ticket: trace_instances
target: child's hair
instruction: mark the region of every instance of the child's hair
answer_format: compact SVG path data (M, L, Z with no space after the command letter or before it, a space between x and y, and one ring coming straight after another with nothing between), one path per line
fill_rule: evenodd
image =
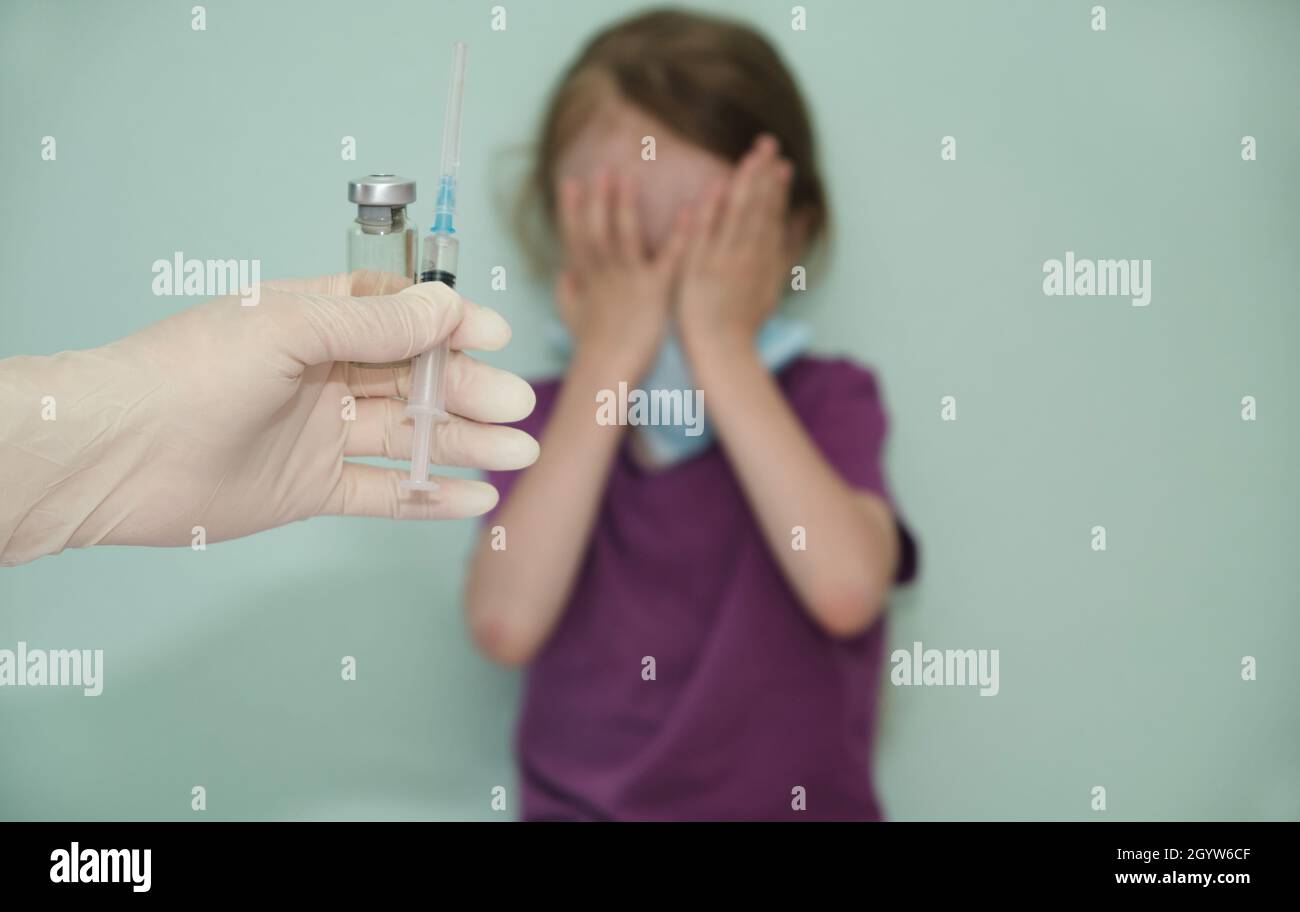
M769 133L779 141L781 154L794 165L790 194L790 211L807 218L805 242L811 248L824 234L829 223L828 205L816 158L814 134L806 106L794 80L772 45L752 28L734 21L677 10L654 10L617 23L596 35L564 74L552 94L542 121L540 141L515 212L516 229L535 267L544 270L554 251L548 244L555 217L554 178L558 157L604 99L615 96L666 124L684 139L734 163L740 160L760 133Z

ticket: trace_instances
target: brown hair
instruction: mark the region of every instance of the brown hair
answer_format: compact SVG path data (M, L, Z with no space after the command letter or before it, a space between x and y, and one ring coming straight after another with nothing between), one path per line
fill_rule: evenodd
M816 159L814 134L806 106L794 80L772 45L754 29L734 21L677 10L653 10L615 24L595 35L564 74L550 97L542 122L540 141L514 215L521 240L536 266L544 268L555 215L554 176L558 158L605 95L613 90L619 98L666 124L685 139L734 163L748 151L759 134L767 132L778 140L782 155L794 165L789 202L791 212L806 219L805 243L811 246L824 235L829 222L828 204ZM539 214L547 224L537 224Z

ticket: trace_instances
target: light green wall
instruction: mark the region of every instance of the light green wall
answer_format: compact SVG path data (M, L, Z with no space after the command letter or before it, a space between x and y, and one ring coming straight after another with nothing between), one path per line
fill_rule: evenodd
M1110 818L1300 818L1300 603L1296 367L1300 4L1109 1L1105 33L1089 28L1091 2L809 2L807 32L789 29L789 0L727 4L770 34L797 73L815 111L838 224L835 253L802 302L825 350L852 354L879 369L893 420L888 463L896 495L924 544L924 580L894 604L890 644L1000 649L1001 695L984 699L968 688L887 688L878 759L882 797L894 818L1090 818L1089 789L1106 786ZM212 2L197 33L186 2L5 2L0 5L0 164L9 178L0 226L0 356L94 346L151 323L187 302L150 294L151 262L172 255L261 258L264 277L340 270L348 177L390 170L421 180L420 223L427 225L451 41L471 42L464 129L462 289L510 318L516 341L492 361L532 375L554 366L540 332L546 289L529 283L494 197L510 172L508 146L527 141L546 87L593 28L630 3L506 1L508 30L490 31L490 2ZM474 654L459 619L458 592L473 525L320 519L197 552L110 548L66 554L0 573L0 644L105 649L105 693L94 700L56 689L0 691L0 818L188 818L191 786L207 786L210 819L329 817L491 818L489 789L514 780L509 746L518 679ZM1045 298L1040 289L1042 262L1065 254L1152 259L1154 299L1145 309L1116 298ZM490 267L508 267L509 292L488 289ZM341 655L358 657L359 681L339 680ZM1241 396L1257 396L1259 420L1239 420ZM1259 681L1240 681L1241 656L1258 658ZM939 160L941 136L957 137L958 161ZM958 397L958 421L939 420L943 395ZM1107 526L1108 551L1089 549L1092 525ZM1242 135L1258 137L1258 161L1241 161ZM358 161L340 160L342 136L358 138ZM42 136L57 138L57 161L40 160Z

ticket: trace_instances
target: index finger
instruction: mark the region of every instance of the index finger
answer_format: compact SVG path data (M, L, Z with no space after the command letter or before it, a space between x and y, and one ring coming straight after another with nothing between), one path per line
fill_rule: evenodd
M378 363L405 360L447 341L451 348L499 349L510 340L510 329L502 317L493 310L473 304L443 283L422 283L394 294L361 296L279 292L268 295L266 312L275 316L283 349L303 365L345 360Z
M369 296L395 293L413 284L411 278L376 270L358 270L350 273L340 273L311 277L269 280L261 283L264 289L301 293L355 296Z
M769 163L776 157L776 141L764 134L755 143L753 148L742 160L736 170L723 219L722 233L725 240L734 240L746 234L753 221L751 207L761 205Z
M450 337L449 347L456 350L470 350L493 351L501 349L510 341L512 333L509 324L498 312L486 306L477 304L463 297L464 314L460 323Z

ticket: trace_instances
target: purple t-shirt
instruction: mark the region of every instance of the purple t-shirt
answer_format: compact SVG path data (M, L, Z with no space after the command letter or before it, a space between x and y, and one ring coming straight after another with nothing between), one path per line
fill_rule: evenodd
M528 670L523 709L517 735L525 819L688 820L879 819L882 815L873 787L871 762L878 691L883 675L884 619L853 640L835 640L816 626L780 573L727 459L719 447L663 471L645 471L635 462L625 440L614 464L573 595L553 633ZM781 389L822 453L849 484L890 500L880 464L887 421L873 375L848 361L803 357L778 373ZM537 408L518 426L539 437L560 386L554 379L536 384ZM897 582L915 575L916 546L901 524L902 554ZM519 473L491 472L489 478L506 498ZM646 657L654 657L654 680L643 679ZM802 787L806 810L795 810L797 787Z

